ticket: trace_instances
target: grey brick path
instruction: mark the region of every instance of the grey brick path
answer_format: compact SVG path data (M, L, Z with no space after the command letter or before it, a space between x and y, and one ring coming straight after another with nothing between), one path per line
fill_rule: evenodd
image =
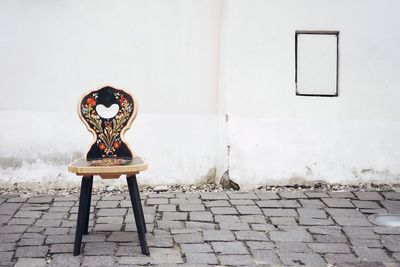
M272 266L400 266L400 229L375 226L366 219L370 214L400 212L400 193L396 192L266 192L256 191L252 192L152 193L143 193L144 213L148 231L147 238L151 254L150 258L141 254L129 198L126 194L114 195L96 195L92 197L89 234L83 238L82 255L78 257L72 256L75 229L78 206L78 195L24 197L13 195L0 195L0 266L136 266L141 265L164 266L186 265L193 266L219 265Z

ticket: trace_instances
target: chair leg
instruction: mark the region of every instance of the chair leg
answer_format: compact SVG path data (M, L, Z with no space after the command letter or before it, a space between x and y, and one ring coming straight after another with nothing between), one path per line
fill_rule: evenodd
M88 176L90 177L86 179L89 179L90 181L87 194L86 197L87 201L86 204L86 208L84 213L85 215L85 220L84 224L83 235L87 235L88 233L88 228L90 213L91 204L91 200L93 181L93 176Z
M136 176L134 175L132 176L127 176L127 182L129 190L132 205L133 211L135 218L136 225L139 238L142 254L146 255L150 255L149 250L147 244L145 233L145 223L144 219L143 214L141 214L142 210L140 197L137 183Z
M85 209L86 211L87 203L87 197L89 189L90 183L90 179L87 178L89 177L83 177L81 183L81 190L80 194L79 205L77 221L74 248L73 255L76 256L80 254L82 238L82 235L84 231L84 224L86 216Z

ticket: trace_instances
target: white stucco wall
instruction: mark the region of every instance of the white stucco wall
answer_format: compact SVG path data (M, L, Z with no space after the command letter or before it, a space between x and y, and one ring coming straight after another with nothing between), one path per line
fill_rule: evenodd
M32 181L53 182L57 180L79 183L78 177L67 173L66 166L71 159L81 155L87 150L92 137L77 116L76 107L79 96L106 83L119 88L127 88L135 94L139 102L139 114L126 136L137 154L145 157L149 163L150 169L140 175L142 183L190 183L199 181L215 168L217 139L218 58L222 1L60 1L42 0L32 1L0 1L0 88L1 92L0 109L1 132L0 137L0 181L13 183Z
M356 183L362 181L399 182L400 167L399 163L400 155L400 107L398 103L400 78L400 25L397 12L400 7L399 1L286 1L230 1L226 7L228 15L224 50L225 68L221 74L227 94L226 111L229 115L228 132L231 149L230 160L230 176L241 184L251 184L299 182L306 180L324 180L330 182ZM339 97L325 98L295 96L294 70L296 30L340 30L339 45Z
M361 181L399 182L400 120L398 100L400 79L400 24L396 13L400 6L397 0L362 0L240 1L229 0L211 1L52 1L0 1L0 118L1 124L0 145L0 181L4 183L27 182L69 182L77 184L80 179L66 172L66 164L86 151L92 137L76 115L76 103L81 94L104 84L130 89L139 100L139 115L126 136L137 154L145 156L151 168L140 175L142 183L160 184L171 183L193 183L203 180L215 170L217 179L229 167L231 178L245 188L271 183L293 183L314 180L353 183ZM319 98L295 96L294 72L295 30L340 30L339 79L339 98Z

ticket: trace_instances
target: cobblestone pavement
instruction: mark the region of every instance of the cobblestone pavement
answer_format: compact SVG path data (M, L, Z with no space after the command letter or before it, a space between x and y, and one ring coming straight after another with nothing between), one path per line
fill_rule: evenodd
M124 194L111 196L92 196L89 235L84 236L82 255L77 257L72 256L78 201L78 196L38 196L27 198L2 195L0 199L0 266L80 266L145 265L187 265L191 266L216 265L248 265L279 266L283 265L330 266L400 266L400 228L379 227L371 224L366 218L372 213L400 213L400 192L266 192L257 191L251 192L175 193L143 194L144 210L148 232L147 236L151 257L141 255L135 228L134 219L128 196Z

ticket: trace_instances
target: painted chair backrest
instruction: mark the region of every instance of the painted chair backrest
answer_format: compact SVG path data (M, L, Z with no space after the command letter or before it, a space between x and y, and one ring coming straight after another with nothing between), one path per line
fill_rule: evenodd
M93 133L95 139L86 155L87 160L107 158L125 158L130 159L136 156L124 139L124 134L129 128L137 113L137 104L135 98L130 94L123 90L119 90L109 86L107 86L98 90L92 91L81 98L78 109L79 116L85 124L89 131Z

